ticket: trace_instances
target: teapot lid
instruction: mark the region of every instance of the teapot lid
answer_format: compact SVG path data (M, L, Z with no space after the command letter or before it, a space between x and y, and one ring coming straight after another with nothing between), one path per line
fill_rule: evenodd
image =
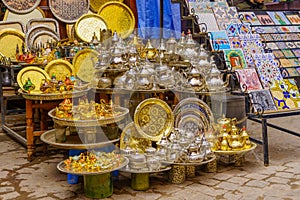
M231 119L230 118L226 118L224 114L221 119L220 117L217 121L219 125L220 124L226 124L231 123Z

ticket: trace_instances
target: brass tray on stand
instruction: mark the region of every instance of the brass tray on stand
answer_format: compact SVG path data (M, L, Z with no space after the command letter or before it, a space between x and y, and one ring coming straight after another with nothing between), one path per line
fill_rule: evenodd
M135 26L135 18L133 13L130 8L123 3L115 1L110 1L112 2L108 2L101 6L99 10L98 9L98 14L105 20L109 29L113 31L116 31L123 39L128 37L134 30Z
M185 162L181 163L173 162L166 161L162 161L162 163L170 165L175 165L190 166L197 166L206 164L212 162L210 161L214 161L216 159L216 155L214 155L212 156L207 159L200 162Z
M216 154L223 155L231 155L240 154L244 154L255 149L257 146L258 145L252 142L251 143L251 147L247 149L239 150L230 150L226 151L218 150L212 151Z
M41 0L2 0L3 4L10 10L16 13L28 13L35 9L39 4L40 4Z

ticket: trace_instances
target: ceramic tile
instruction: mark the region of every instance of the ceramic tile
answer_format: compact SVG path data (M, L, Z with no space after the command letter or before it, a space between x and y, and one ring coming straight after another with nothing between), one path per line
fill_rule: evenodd
M226 8L222 7L214 7L213 9L212 7L215 16L217 20L218 19L227 18Z
M211 13L199 13L198 16L199 17L198 20L199 25L201 23L205 23L207 26L207 32L219 31L219 28L216 20L213 14Z
M267 11L267 13L271 18L274 23L278 25L289 25L290 23L289 21L285 16L283 12L278 11L274 12L276 11Z
M293 33L291 33L290 36L291 40L295 41L296 40L300 40L299 36L297 34Z
M285 57L282 51L280 50L273 50L272 52L276 59L277 58L285 58Z
M279 26L281 27L277 27L277 31L280 33L288 33L292 32L290 28L291 27L285 26Z
M221 18L216 20L217 22L217 24L219 28L219 30L225 30L226 32L226 29L230 23L230 19L226 18Z
M268 89L264 89L262 90L258 90L250 91L249 93L250 101L255 112L261 111L260 112L268 110L277 110L276 106L275 105L274 101L270 92Z
M287 48L285 42L276 42L276 46L277 45L279 49L286 49Z
M286 14L287 19L289 20L291 24L300 24L300 19L299 15L295 14Z
M240 25L239 23L239 29L238 27L239 34L250 34L252 31L251 32L251 28L250 24L245 23L241 23Z
M259 34L267 33L266 32L265 30L264 27L261 27L257 26L252 28L255 30L253 31Z
M278 69L280 69L280 72L283 78L287 78L290 77L288 70L287 69L289 68L282 67Z
M285 42L286 47L290 49L294 49L298 47L293 43L295 42L288 41L290 42Z
M226 49L222 51L224 51L224 55L225 61L226 64L229 69L243 68L247 68L247 65L245 59L244 54L242 50L243 49Z
M254 68L249 68L245 69L236 69L235 71L237 75L238 79L241 89L243 92L247 91L258 90L263 89L256 71Z
M284 79L276 81L275 81L271 84L270 89L271 92L277 109L286 109L299 108L300 106L300 99L299 90L294 79Z
M275 33L270 35L272 36L272 37L274 41L279 41L283 40L282 35L282 34Z
M296 57L300 57L300 49L294 49L292 50L294 54Z
M227 10L226 10L228 18L233 19L237 19L238 17L238 12L236 7L227 7Z
M293 67L293 65L291 65L290 61L288 59L284 58L280 59L279 60L281 67Z
M217 50L230 49L230 46L229 39L225 31L214 31L216 32L211 32L209 33L210 37L211 47L214 49L212 50Z
M300 48L300 41L294 41L295 46L298 48Z
M260 23L254 12L250 12L251 11L247 12L239 12L239 18L240 18L242 22L247 23L249 23L253 25L260 25Z
M298 58L290 58L288 59L287 59L290 63L291 66L296 67L294 66L299 66L300 63Z
M279 49L275 42L270 42L266 43L266 48L270 48L271 50L275 50Z
M262 39L267 42L272 41L273 41L273 37L269 34L268 33L266 34L261 34Z
M291 58L295 57L295 56L292 51L293 50L287 49L283 49L282 51L286 58Z
M259 20L262 25L273 25L274 23L270 17L270 16L266 14L264 15L257 15L258 20Z
M241 42L239 38L240 37L229 37L230 44L231 48L241 48Z
M299 74L297 70L295 69L297 68L292 67L290 68L286 68L289 74L289 77L292 77L299 76Z

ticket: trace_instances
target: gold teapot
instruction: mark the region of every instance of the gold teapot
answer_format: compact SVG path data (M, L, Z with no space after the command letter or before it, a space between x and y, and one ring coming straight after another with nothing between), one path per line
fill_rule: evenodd
M224 114L222 117L222 118L217 119L217 130L219 130L219 132L223 132L221 131L225 128L224 127L226 128L226 132L229 133L231 131L232 121L230 118L226 118Z
M148 59L151 60L155 59L158 55L158 50L153 47L149 38L148 40L145 47L141 49L140 50L140 57L144 59Z

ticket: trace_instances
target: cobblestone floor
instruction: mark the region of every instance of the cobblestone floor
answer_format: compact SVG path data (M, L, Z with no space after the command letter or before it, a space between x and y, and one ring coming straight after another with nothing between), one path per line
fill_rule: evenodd
M113 182L114 186L113 195L108 199L117 200L146 199L153 200L157 199L162 200L207 199L254 200L299 199L300 193L300 157L299 152L300 142L300 138L269 128L270 165L266 168L263 164L262 146L258 146L253 152L246 155L246 160L241 167L236 167L232 165L219 165L216 173L207 173L200 169L196 171L197 176L193 178L189 178L182 184L172 184L168 182L165 174L155 174L150 177L151 187L146 191L136 191L131 189L130 184L130 174L120 173L118 179ZM79 183L72 185L67 183L67 175L60 172L56 169L56 165L64 158L64 151L55 150L51 151L46 155L38 155L32 162L28 162L26 158L26 152L24 148L10 138L4 133L0 133L0 200L7 200L11 199L18 200L51 200L56 199L60 200L89 199L84 196L82 179L79 179ZM299 116L274 119L269 121L282 125L296 131L300 130ZM247 121L247 127L252 136L260 137L261 133L261 129L259 124Z

